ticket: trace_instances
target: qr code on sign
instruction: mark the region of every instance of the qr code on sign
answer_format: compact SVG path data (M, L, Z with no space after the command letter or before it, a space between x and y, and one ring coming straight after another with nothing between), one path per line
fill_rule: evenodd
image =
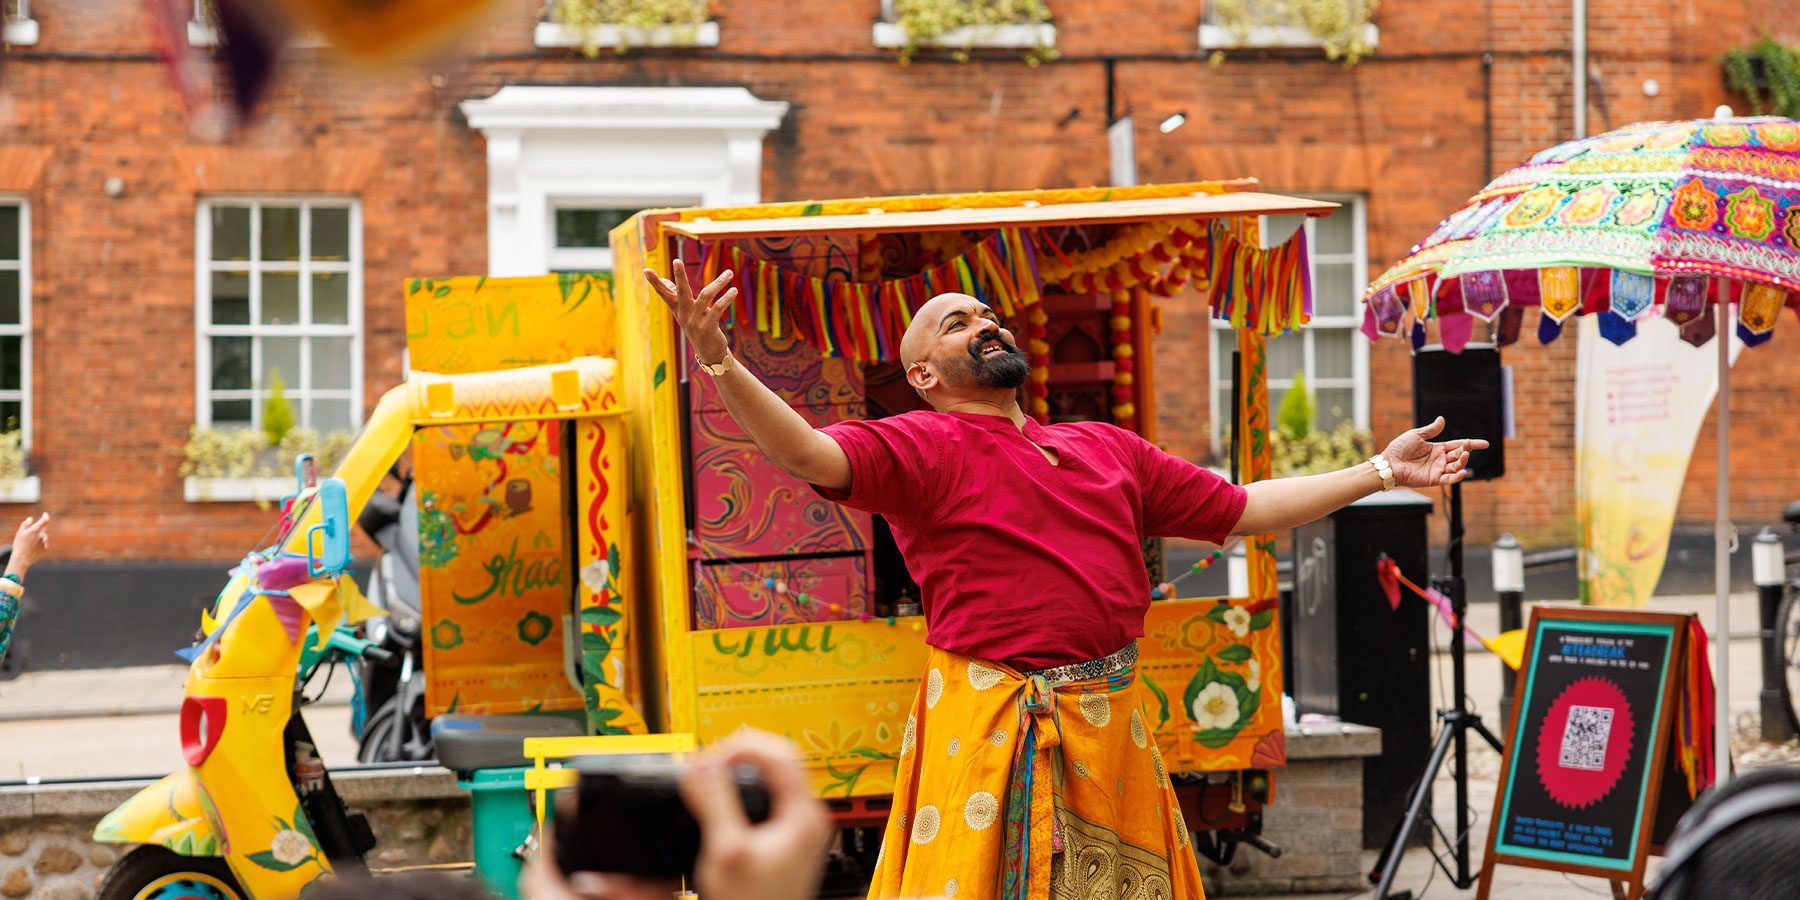
M1604 767L1614 712L1613 708L1571 706L1561 743L1559 763L1562 767L1600 772Z

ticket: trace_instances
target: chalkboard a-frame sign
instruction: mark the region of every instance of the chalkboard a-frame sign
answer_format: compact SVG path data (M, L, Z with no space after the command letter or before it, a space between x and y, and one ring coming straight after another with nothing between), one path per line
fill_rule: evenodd
M1540 607L1533 610L1524 662L1518 674L1510 732L1514 737L1505 754L1476 900L1488 898L1496 864L1518 865L1602 877L1614 882L1614 895L1642 896L1647 855L1689 801L1669 754L1671 729L1678 707L1677 677L1686 656L1689 615L1584 607Z

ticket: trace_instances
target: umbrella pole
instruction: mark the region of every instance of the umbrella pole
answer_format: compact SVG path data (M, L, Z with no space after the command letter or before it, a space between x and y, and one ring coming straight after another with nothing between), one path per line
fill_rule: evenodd
M1718 348L1716 500L1715 545L1715 576L1716 610L1714 639L1715 719L1715 786L1723 786L1729 778L1731 766L1729 722L1730 718L1729 665L1730 631L1730 544L1732 539L1729 506L1729 386L1731 326L1728 302L1723 297L1715 304L1718 320L1715 342Z

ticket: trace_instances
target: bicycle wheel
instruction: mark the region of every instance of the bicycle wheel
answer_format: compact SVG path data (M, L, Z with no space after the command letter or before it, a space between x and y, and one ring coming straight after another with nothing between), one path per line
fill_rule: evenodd
M1783 675L1778 684L1783 705L1789 717L1789 728L1800 734L1800 709L1796 709L1795 699L1800 696L1800 596L1791 584L1784 593L1776 615L1776 640L1780 652Z

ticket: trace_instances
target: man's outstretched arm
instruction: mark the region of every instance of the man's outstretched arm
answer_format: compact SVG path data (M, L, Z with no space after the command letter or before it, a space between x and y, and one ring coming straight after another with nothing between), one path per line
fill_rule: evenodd
M851 484L851 467L847 454L833 438L817 430L736 360L725 373L712 377L730 415L771 462L789 474L808 483L839 491L848 490ZM682 261L673 262L673 279L666 279L648 268L644 274L653 290L663 299L702 364L717 365L729 357L729 345L719 322L737 294L736 288L725 289L733 274L727 269L694 296Z
M1320 518L1383 488L1383 479L1375 465L1366 462L1340 471L1255 482L1245 487L1247 495L1244 511L1232 533L1241 535L1272 533L1287 530ZM1432 424L1405 432L1382 452L1390 466L1396 487L1424 488L1451 485L1464 479L1470 452L1488 447L1487 441L1475 439L1431 442L1445 427L1441 416Z

